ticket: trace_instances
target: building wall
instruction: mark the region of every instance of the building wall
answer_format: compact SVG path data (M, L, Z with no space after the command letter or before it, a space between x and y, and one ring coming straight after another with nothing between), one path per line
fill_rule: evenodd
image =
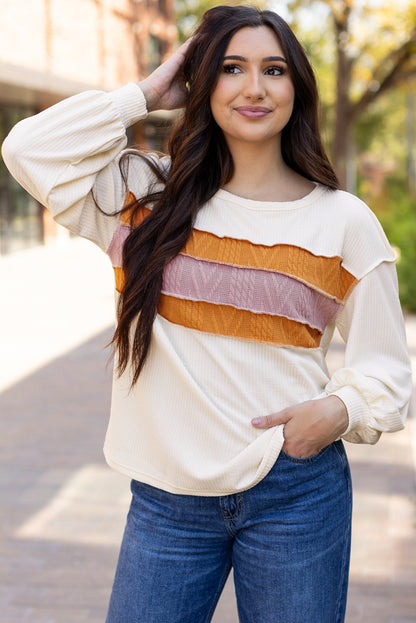
M59 91L62 87L62 80L107 88L114 88L131 80L136 81L146 75L150 61L150 39L156 37L160 42L163 55L171 50L177 39L177 31L174 21L173 0L31 0L27 2L16 0L0 0L0 15L2 35L0 39L0 81L2 77L1 65L13 64L19 75L22 68L46 74L49 78L49 83L53 88L53 77L59 78L54 87Z
M137 82L148 74L176 44L177 36L172 0L0 0L0 141L6 135L12 125L20 118L38 112L63 98L89 88L112 89L131 81ZM1 161L0 166L0 254L10 252L56 235L56 231L42 211L27 195L22 195ZM152 143L152 137L157 137L158 144L153 147L161 148L164 135L160 130L160 115L148 120L142 129L133 129L131 135L134 142Z

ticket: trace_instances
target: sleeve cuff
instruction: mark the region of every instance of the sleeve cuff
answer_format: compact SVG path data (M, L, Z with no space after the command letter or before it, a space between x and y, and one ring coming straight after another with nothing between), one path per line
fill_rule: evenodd
M342 436L343 437L352 431L364 428L365 424L369 417L369 408L366 402L359 392L350 386L344 386L335 391L332 392L328 395L335 395L343 401L347 409L349 422L348 427Z
M134 83L130 83L109 93L111 99L118 111L125 128L129 127L141 119L145 118L148 114L145 97L142 91L138 85Z

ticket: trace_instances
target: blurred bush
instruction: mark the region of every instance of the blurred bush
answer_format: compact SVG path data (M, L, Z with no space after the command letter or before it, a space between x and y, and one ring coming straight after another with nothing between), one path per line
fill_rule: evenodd
M405 310L416 313L416 197L411 195L406 189L406 181L395 178L387 180L386 186L382 196L373 203L377 206L375 210L390 242L397 249L398 257L397 268L399 283L400 300Z

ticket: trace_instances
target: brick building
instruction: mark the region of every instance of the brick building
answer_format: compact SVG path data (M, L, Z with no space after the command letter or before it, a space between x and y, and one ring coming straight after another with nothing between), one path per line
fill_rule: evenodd
M174 19L173 0L31 0L27 2L16 0L0 0L0 141L18 120L43 109L65 97L90 88L112 89L131 81L137 81L146 76L174 46L177 38L177 31ZM43 209L20 188L7 171L0 158L0 255L37 244L57 235L57 229ZM141 128L132 130L130 141L144 143L159 149L163 147L168 120L157 114L152 114Z

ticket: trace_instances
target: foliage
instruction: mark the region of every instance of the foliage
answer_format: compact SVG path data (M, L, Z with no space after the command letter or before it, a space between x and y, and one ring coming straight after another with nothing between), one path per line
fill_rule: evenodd
M415 198L410 196L405 190L405 179L394 178L389 180L383 197L378 200L377 215L391 244L397 249L398 255L397 270L398 274L400 299L403 306L408 312L416 312L416 203Z
M175 11L180 43L181 42L185 41L192 33L203 13L210 8L219 4L219 3L214 0L175 0Z
M304 30L304 24L308 23L314 25L309 30L319 32L330 40L334 46L332 54L333 61L340 52L345 55L351 68L351 82L348 94L352 105L359 111L377 98L381 92L401 83L416 72L416 5L410 0L389 0L381 2L366 0L289 0L288 5L291 17L291 24Z
M306 31L307 47L313 60L317 59L324 72L326 89L322 91L327 110L333 110L333 120L331 136L331 154L343 184L347 184L347 172L350 155L353 151L354 128L384 95L398 88L412 88L416 74L416 5L410 0L395 1L359 0L291 0L287 3L290 10L290 22L298 33ZM321 41L325 41L325 54L321 49Z
M222 5L245 5L248 3L243 0L228 0L223 1L219 0L175 0L175 11L178 28L180 42L185 41L192 33L205 11L215 6ZM265 0L256 0L256 1L249 3L260 8L265 8L266 4Z

